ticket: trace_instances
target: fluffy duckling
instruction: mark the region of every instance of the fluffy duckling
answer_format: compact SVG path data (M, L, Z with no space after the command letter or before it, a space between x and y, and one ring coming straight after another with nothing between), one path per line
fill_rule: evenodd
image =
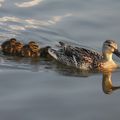
M16 41L16 39L14 38L12 38L2 43L1 48L3 53L5 54L9 54L10 55L14 54L15 47Z
M24 45L22 49L21 54L23 57L34 57L32 58L36 57L39 57L40 55L40 49L36 42L32 41L31 40L28 44Z
M21 52L23 47L24 46L22 42L17 42L15 43L15 47L14 54L17 56L21 56Z
M48 52L48 49L52 47L48 46L41 48L39 46L36 42L32 41L31 41L27 44L23 45L23 43L18 41L14 38L12 38L2 43L1 47L2 49L2 51L4 54L17 56L28 57L34 57L32 58L36 57L40 57L49 58L51 57Z
M40 49L40 56L46 58L51 58L50 54L48 53L48 49L52 47L49 46L47 46Z

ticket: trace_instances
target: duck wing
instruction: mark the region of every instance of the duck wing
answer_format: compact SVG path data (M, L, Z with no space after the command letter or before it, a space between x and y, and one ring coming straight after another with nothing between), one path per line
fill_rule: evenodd
M85 48L75 47L71 45L64 44L62 41L62 43L60 42L62 48L58 50L51 49L51 48L48 50L49 54L58 61L69 66L71 66L82 69L92 69L94 65L95 68L96 66L97 65L99 60L102 59L102 55L99 53Z

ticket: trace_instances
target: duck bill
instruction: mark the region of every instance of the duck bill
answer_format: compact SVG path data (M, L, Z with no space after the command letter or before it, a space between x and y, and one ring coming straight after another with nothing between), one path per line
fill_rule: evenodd
M120 51L119 51L116 49L113 53L118 57L120 58Z

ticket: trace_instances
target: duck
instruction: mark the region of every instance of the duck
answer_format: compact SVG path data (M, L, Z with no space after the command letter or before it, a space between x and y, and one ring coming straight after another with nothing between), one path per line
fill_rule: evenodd
M1 44L1 49L3 53L3 54L12 55L14 54L15 46L17 40L14 38L10 38L12 39L7 40Z
M120 51L119 53L117 42L116 44L115 40L106 40L103 44L102 49L102 53L92 50L82 47L78 47L71 45L68 44L60 41L59 43L61 47L61 48L57 50L50 48L49 47L48 52L54 59L63 64L69 66L79 69L84 70L95 70L102 71L110 69L115 69L119 67L119 65L114 61L112 57L113 55L114 54L119 57L120 57Z
M37 43L33 41L28 42L30 43L24 45L21 51L21 56L26 57L30 57L35 58L36 57L40 57L40 49Z

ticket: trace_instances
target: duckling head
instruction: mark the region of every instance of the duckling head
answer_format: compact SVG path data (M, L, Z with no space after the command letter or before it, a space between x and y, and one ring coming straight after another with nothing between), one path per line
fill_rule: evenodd
M11 45L15 45L17 40L14 38L12 38L9 40L10 44Z
M23 43L21 42L16 42L15 46L17 51L21 51L21 50L23 47Z
M30 48L33 52L35 52L39 51L40 48L39 47L37 43L33 41L31 41L28 43Z

